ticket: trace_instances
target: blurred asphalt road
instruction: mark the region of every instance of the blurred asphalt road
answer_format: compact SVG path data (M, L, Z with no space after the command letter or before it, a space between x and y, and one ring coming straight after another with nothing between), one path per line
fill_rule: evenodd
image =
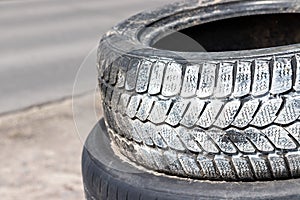
M152 8L163 5L174 0L71 0L5 0L0 2L0 114L59 99L72 95L72 90L77 70L85 57L97 44L101 35L112 26L121 21L142 10ZM80 94L95 88L96 84L96 68L94 63L96 58L90 57L88 64L89 70L83 70L80 76L80 82L76 88L76 94Z

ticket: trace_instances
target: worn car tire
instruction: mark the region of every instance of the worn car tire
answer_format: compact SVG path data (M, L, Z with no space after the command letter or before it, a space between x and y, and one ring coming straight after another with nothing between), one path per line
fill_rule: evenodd
M166 200L181 200L224 199L229 199L233 200L240 199L250 200L269 199L275 200L284 199L294 200L299 198L299 188L300 180L296 179L264 182L243 182L239 183L231 182L205 181L193 180L181 178L176 178L169 176L151 173L145 169L141 169L117 156L113 149L103 120L101 119L91 132L85 144L82 157L82 170L85 194L87 200Z
M300 44L251 50L214 52L177 52L159 49L152 47L155 42L172 31L177 31L193 25L229 18L274 13L300 13L300 3L296 0L265 1L261 0L226 0L216 1L194 1L172 4L163 8L139 14L116 26L103 37L99 45L98 58L99 78L106 123L112 133L111 137L118 146L122 153L134 162L156 171L179 176L200 179L245 181L296 178L300 176L300 124L298 120L300 115Z

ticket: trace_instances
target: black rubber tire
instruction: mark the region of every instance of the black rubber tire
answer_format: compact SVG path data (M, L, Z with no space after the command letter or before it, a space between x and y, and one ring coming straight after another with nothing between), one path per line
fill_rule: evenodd
M254 0L209 0L207 1L190 1L174 4L152 11L141 13L116 26L104 36L99 45L99 77L106 123L113 133L112 138L117 143L123 154L133 161L150 169L179 176L201 179L248 181L296 178L300 177L300 58L300 44L278 47L245 51L203 52L173 52L154 48L150 45L159 38L168 33L169 29L180 30L193 25L226 18L273 13L300 13L299 0L278 0L274 1Z
M122 160L116 156L111 147L111 142L102 119L94 128L91 132L85 144L82 157L82 170L85 194L87 200L123 200L172 200L231 199L283 199L291 200L300 198L300 193L299 188L300 180L298 179L280 181L260 182L245 182L239 183L229 182L203 181L170 177L165 175L155 175L146 171L137 168L131 164Z

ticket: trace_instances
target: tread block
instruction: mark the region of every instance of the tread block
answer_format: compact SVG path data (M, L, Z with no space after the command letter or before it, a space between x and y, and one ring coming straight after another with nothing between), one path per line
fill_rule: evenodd
M129 91L134 90L136 85L137 77L137 75L141 61L137 59L132 59L130 61L126 75L125 89Z
M102 66L104 70L103 71L103 77L104 81L108 82L109 80L110 72L111 68L111 64L109 59L107 59L103 62L103 66ZM110 53L109 57L111 55Z
M136 114L136 118L137 116L140 120L145 121L149 115L151 111L152 107L152 106L154 103L156 99L155 97L149 97L145 96L141 98L143 99L142 100L139 108Z
M119 100L121 95L121 92L120 91L115 89L116 90L113 90L112 98L111 99L111 104L112 110L114 113L117 109L119 104Z
M242 62L238 61L236 65L236 77L234 87L233 97L241 97L246 95L250 93L251 87L251 67L252 63L250 62Z
M148 93L152 95L157 94L161 92L162 83L163 79L163 76L166 65L164 62L158 61L153 65L153 67L152 68L150 80L148 89Z
M202 152L202 151L192 136L192 133L191 135L190 130L183 127L180 127L176 129L177 133L177 134L181 140L188 150L190 150L190 151L199 153Z
M242 131L235 129L230 129L227 131L227 135L234 144L239 150L240 151L244 153L255 153L256 150L254 146L249 141L246 137L244 133Z
M300 115L300 97L294 97L286 99L284 106L281 110L277 117L275 121L275 123L284 124L288 124L295 121Z
M244 103L241 108L234 120L235 121L231 124L239 128L243 128L247 126L253 119L253 117L255 113L258 108L259 104L259 100L253 99L254 100L250 100Z
M130 133L132 137L132 139L138 143L142 143L143 141L142 139L136 130L133 124L133 122L130 118L124 117L123 118L124 123L125 131Z
M275 146L276 148L281 149L293 149L297 148L297 146L289 136L289 133L283 128L279 126L273 125L267 128L262 131L269 139Z
M160 134L157 133L157 127L153 124L149 122L146 122L147 126L148 129L151 136L151 138L156 146L162 149L166 149L168 146Z
M225 131L219 130L214 128L207 131L207 134L213 139L216 144L220 149L220 150L224 152L224 153L233 154L237 153L237 151L233 144L229 139Z
M300 157L299 153L289 153L286 157L287 163L288 163L291 175L294 178L298 178L300 175Z
M216 145L209 136L210 135L206 134L204 130L197 128L193 128L195 129L190 130L190 132L196 142L197 141L199 143L203 150L209 153L213 153L215 154L219 153L219 150Z
M205 63L203 64L202 65L202 69L200 75L200 80L198 88L197 95L198 97L203 98L211 96L213 93L215 85L216 72L216 68L217 68L216 64L209 63Z
M265 126L271 123L276 119L278 110L279 110L282 104L283 100L280 98L275 98L277 99L272 99L268 100L262 104L255 116L251 123L250 124L260 127Z
M128 104L126 112L127 116L131 117L129 118L134 118L138 109L139 105L141 101L141 96L137 95L136 96L132 96Z
M184 154L178 154L178 156L179 162L180 162L183 169L188 176L196 177L201 178L203 176L200 169L199 168L197 164L196 159L192 156Z
M107 58L106 61L106 68L104 72L104 79L106 82L110 82L113 77L114 74L111 73L114 73L113 68L114 63L116 60L116 54L114 52L110 52L106 58Z
M144 124L138 120L133 120L133 126L135 127L136 131L142 139L145 144L149 146L153 146L154 144L151 138L151 133L148 131L150 130L148 122L147 124Z
M159 149L148 148L149 153L151 154L157 167L158 167L158 170L163 171L167 171L167 164L163 158L163 152Z
M191 100L187 110L184 115L182 120L179 122L183 125L187 127L191 127L195 125L195 124L198 120L201 112L203 109L205 105L205 103L204 101L197 98L195 98L191 99Z
M255 60L254 65L254 77L252 87L252 95L255 96L259 96L265 94L269 91L270 78L269 65L269 61Z
M125 85L126 77L126 73L129 65L130 59L127 57L121 57L119 61L119 70L117 76L117 80L116 87L119 88L123 88Z
M126 114L127 106L129 102L130 98L130 95L126 93L123 93L120 98L119 104L118 107L118 111L124 115Z
M187 106L188 106L189 102L188 100L179 100L173 105L169 113L165 122L173 126L176 126L181 120L185 111Z
M105 99L104 98L105 103L109 106L111 106L111 100L113 91L113 87L112 89L110 86L106 88Z
M244 133L247 138L255 145L256 149L262 152L270 152L274 151L273 145L269 142L265 136L260 130L253 128L247 128Z
M270 155L268 156L270 163L270 164L272 171L274 177L277 178L281 178L288 177L289 175L289 174L285 161L283 157L278 155Z
M235 171L234 171L233 167L232 167L229 159L223 158L215 158L215 160L216 166L218 170L221 177L225 180L232 180L236 179Z
M232 92L233 84L233 70L234 64L232 63L220 63L219 66L219 71L218 75L216 88L214 94L214 96L218 98L221 97L225 97L229 96Z
M120 60L119 58L117 59L112 62L110 74L109 79L109 84L114 85L116 83L117 79L119 64Z
M222 110L214 124L216 126L220 128L225 128L229 126L233 121L235 116L239 110L241 103L239 100L234 100L232 101L231 101L226 104L225 105Z
M218 100L212 100L206 107L200 117L197 123L197 125L198 125L203 128L208 128L216 121L218 113L219 113L224 103Z
M109 109L106 107L103 108L104 112L104 118L105 118L107 123L109 127L115 127L116 123L114 119L114 117L112 113L106 111Z
M271 175L270 170L267 165L268 160L267 162L266 158L257 156L249 156L250 161L255 175L258 180L271 179L272 176Z
M251 166L250 166L247 158L239 157L233 157L232 159L232 163L234 167L238 177L243 180L253 180L254 178L253 172L252 171Z
M121 117L120 113L116 112L114 113L112 114L114 115L112 115L115 122L115 127L110 127L111 129L115 131L116 134L124 137L123 131L121 130L120 123L118 120L122 118Z
M162 100L155 102L150 114L148 117L149 120L154 123L160 123L164 122L167 117L167 113L171 104L171 100L166 100L168 101Z
M176 152L170 151L165 151L163 154L164 157L166 162L169 165L167 165L171 173L174 173L178 175L185 175L185 173L177 157Z
M106 84L105 84L102 82L100 82L99 85L101 93L101 99L104 100L105 100L105 96L107 88Z
M139 68L138 77L137 75L136 92L139 93L146 92L148 87L150 76L151 68L153 63L149 61L145 60L144 60Z
M116 116L116 122L120 130L120 132L118 132L119 134L124 136L128 139L132 139L132 133L128 131L122 116L120 113L116 113L115 118Z
M198 85L199 72L199 68L201 68L197 65L190 65L186 67L185 74L183 80L183 82L181 92L181 96L184 97L191 97L195 95L197 90Z
M218 172L215 167L213 160L213 159L207 157L202 155L198 155L197 160L197 161L201 167L201 168L203 172L203 177L205 178L212 179L216 179L220 178L220 176Z
M271 90L270 88L270 93L275 94L279 94L287 91L291 89L292 87L292 76L293 74L292 69L291 58L276 58L273 63L272 79Z
M169 62L166 68L165 73L162 89L162 95L163 95L167 97L173 96L179 94L181 88L182 76L182 67L180 64L173 62Z
M126 72L120 69L119 70L117 76L117 80L116 87L120 88L124 87L125 83Z
M298 143L299 145L300 143L300 122L297 122L285 128L288 132Z
M154 170L158 170L158 167L154 161L154 159L151 153L150 152L148 147L144 146L141 145L137 150L137 151L136 155L137 154L141 155L142 158L144 163L148 166L154 169Z
M185 150L185 148L181 142L178 136L177 137L177 132L171 127L167 125L159 125L161 126L157 127L157 133L160 134L163 139L168 145L171 148L176 150L183 151Z

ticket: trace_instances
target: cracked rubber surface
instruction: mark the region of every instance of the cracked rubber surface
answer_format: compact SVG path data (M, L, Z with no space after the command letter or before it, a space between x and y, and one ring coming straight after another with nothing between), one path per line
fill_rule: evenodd
M115 155L111 148L109 137L103 120L100 120L98 124L94 127L87 140L83 151L82 166L83 180L87 200L128 200L139 200L143 199L152 200L178 200L184 199L188 200L201 199L281 199L299 199L299 179L262 182L242 182L238 183L232 182L202 181L187 179L181 179L168 176L158 175L154 175L143 170L138 169L129 163L123 161Z
M248 1L227 0L223 1L214 1L182 3L173 4L162 9L137 15L118 25L101 40L98 53L99 79L106 122L113 139L123 154L133 161L149 169L174 175L199 179L246 181L298 178L300 174L300 94L300 44L247 51L193 53L173 52L151 48L150 44L172 25L176 31L189 26L190 21L184 20L182 16L193 16L193 24L199 24L201 20L205 23L206 18L220 18L212 14L220 12L222 17L240 16L281 12L300 12L299 1L292 0L271 2L267 1ZM142 30L150 24L155 28L148 30Z

